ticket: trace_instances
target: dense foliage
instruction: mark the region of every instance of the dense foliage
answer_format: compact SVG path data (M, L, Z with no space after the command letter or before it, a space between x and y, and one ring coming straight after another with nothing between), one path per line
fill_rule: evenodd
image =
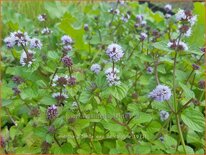
M38 16L29 19L29 15L32 10L26 14L20 14L11 7L10 3L4 2L2 6L2 13L3 31L1 53L2 57L1 68L2 79L1 90L2 103L1 114L1 153L33 153L71 154L69 153L88 154L92 153L99 154L172 154L177 153L204 154L204 136L205 128L204 111L205 107L204 100L204 90L205 86L204 75L204 55L205 9L203 3L193 3L193 10L174 8L169 5L163 6L163 12L159 11L155 12L151 11L147 4L140 4L136 2L121 2L82 3L44 2L42 12L38 12Z

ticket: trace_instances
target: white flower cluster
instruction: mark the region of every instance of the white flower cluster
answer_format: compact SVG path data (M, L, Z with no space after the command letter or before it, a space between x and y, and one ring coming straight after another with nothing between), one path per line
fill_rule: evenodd
M176 49L180 51L187 51L188 49L188 48L187 44L181 41L177 42L179 41L171 41L166 45L170 48L176 50Z
M46 14L41 14L36 18L41 22L46 21Z
M68 76L67 75L63 76L61 76L55 75L53 79L53 80L52 86L61 86L65 87L68 83Z
M52 33L52 29L51 31L48 27L44 28L43 28L41 32L43 35L48 35Z
M114 86L112 85L116 86L120 84L120 82L121 84L120 79L117 74L119 73L119 70L115 68L114 69L112 68L108 68L105 72L107 81L108 81L109 86Z
M121 20L126 23L127 23L130 18L130 16L127 12L125 15L122 15Z
M164 7L165 11L167 12L172 11L172 6L170 4L166 4Z
M147 23L144 19L143 15L140 14L136 16L136 22L135 27L144 27Z
M40 40L36 38L32 38L31 40L30 38L30 47L31 49L36 48L37 48L41 49L42 45L42 44Z
M98 64L93 64L90 69L91 71L97 74L100 72L101 68L102 67Z
M146 33L142 32L140 34L140 41L144 41L147 37L148 35Z
M35 53L33 51L29 50L28 49L27 54L24 50L21 54L20 60L20 64L23 66L26 66L26 64L29 68L31 66L34 61L35 61L34 56Z
M164 85L159 85L151 92L150 92L148 96L153 99L157 101L162 102L170 99L171 95L171 91L169 87Z
M22 46L27 46L30 40L30 38L27 33L28 32L24 32L19 31L15 32L11 32L9 36L4 39L4 41L6 44L8 48L11 48L15 45L20 46L24 45Z
M22 51L20 59L20 63L23 67L24 66L28 65L26 66L30 67L35 60L34 57L35 52L28 49L27 51L27 47L30 43L30 48L32 49L37 48L41 49L42 45L41 41L39 39L35 38L30 38L27 33L28 32L15 31L17 32L11 32L9 36L4 39L4 41L7 47L10 48L14 47L15 45L20 46L23 48L23 53Z
M164 121L168 119L169 115L170 114L166 111L162 110L160 112L160 117L161 121Z
M59 92L55 93L53 93L52 96L54 98L64 98L64 99L68 98L68 95L64 92L61 93Z
M181 26L179 26L180 32L184 34L184 36L188 37L191 36L191 27L196 23L197 19L197 15L193 15L192 12L193 11L188 10L184 10L180 9L176 14L175 17L176 15L176 20L179 21L180 21Z
M61 38L61 40L63 45L63 49L66 53L67 52L72 50L72 46L71 46L73 43L73 41L71 37L67 35L63 35Z
M115 43L111 44L110 44L107 49L106 52L106 54L111 58L109 59L115 62L119 61L122 57L123 57L124 53L121 46L117 44L113 44Z

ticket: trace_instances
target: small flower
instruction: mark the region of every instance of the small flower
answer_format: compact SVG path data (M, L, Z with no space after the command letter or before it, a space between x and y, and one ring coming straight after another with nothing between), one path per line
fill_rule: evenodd
M150 65L148 68L147 66L147 72L148 74L152 74L153 73L153 69Z
M47 27L45 28L40 32L44 35L47 35L52 33L52 31Z
M186 19L186 15L184 10L180 9L176 14L175 17L176 15L176 20L179 21Z
M123 15L121 18L122 21L126 23L127 23L130 18L130 16L127 12L127 14Z
M164 137L162 136L160 136L159 139L163 144L164 141Z
M42 45L41 41L39 39L33 38L31 39L30 40L30 48L32 49L33 48L37 48L41 49Z
M196 15L192 17L189 19L189 21L192 27L196 22L197 20L197 16Z
M114 67L114 71L113 68L108 68L105 72L107 81L108 81L109 86L114 86L112 85L116 86L120 84L120 79L117 75L119 72L119 70L115 68Z
M35 60L34 57L34 52L30 50L28 50L27 54L24 50L22 53L20 59L20 64L23 66L27 65L29 68Z
M54 79L53 77L53 82L52 86L56 86L65 87L67 85L68 81L68 76L66 75L67 76L63 76L59 77L58 75L55 75Z
M37 17L40 22L46 21L47 17L46 14L41 14Z
M93 64L90 69L91 71L97 74L100 72L101 68L102 67L98 64Z
M140 32L140 41L144 41L147 37L147 34L142 32L141 34Z
M164 121L168 119L169 115L170 114L166 111L162 110L160 112L160 117L161 121Z
M68 79L68 83L70 86L74 86L76 83L76 78L75 77L71 77Z
M63 46L63 51L66 53L72 50L72 46L68 45L64 45L66 46Z
M72 59L68 56L64 56L61 60L66 67L71 67L73 64Z
M114 10L115 9L111 9L107 12L114 14L119 15L120 11L118 9Z
M151 98L157 101L158 101L162 102L170 99L171 95L171 91L169 87L164 85L159 85L151 92L150 92L148 96L150 97L148 98Z
M204 53L205 53L206 49L205 47L203 47L199 49Z
M53 93L52 96L54 98L59 102L57 103L61 103L68 98L68 96L64 90L62 93L58 92L59 93Z
M12 89L15 96L19 95L21 92L17 87L16 87L12 88Z
M166 12L170 12L172 10L172 6L170 4L166 4L164 7L164 8Z
M193 69L195 70L199 70L200 68L200 66L196 64L192 64Z
M67 35L65 35L61 37L62 44L66 45L74 43L73 42L73 41L71 37Z
M52 120L57 117L58 114L57 107L54 105L50 106L49 106L47 110L47 118L50 120Z
M88 24L84 24L84 30L87 31L89 30L89 28Z
M166 19L169 19L171 16L171 14L166 13L165 16Z
M74 108L78 106L77 102L73 102L72 105L73 109Z
M179 45L177 41L171 41L167 44L169 48L176 50L176 49L180 51L187 51L188 49L188 47L186 43L179 41Z
M25 81L20 77L18 76L13 76L12 79L12 81L18 85L22 83L23 82Z
M136 18L137 22L140 23L142 22L144 18L143 15L137 15Z
M205 87L205 80L200 80L198 83L199 88L204 89Z
M192 33L192 29L190 27L184 35L187 37L190 37Z
M110 58L111 60L117 62L118 61L123 57L124 53L121 46L117 44L113 44L115 43L111 44L110 44L107 49L106 52L106 53Z
M6 43L7 48L12 48L15 44L15 38L13 37L9 37L11 36L7 37L4 39L5 45Z

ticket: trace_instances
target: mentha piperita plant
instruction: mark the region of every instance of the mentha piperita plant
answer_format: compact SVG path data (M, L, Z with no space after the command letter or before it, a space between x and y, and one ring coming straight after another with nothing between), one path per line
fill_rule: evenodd
M142 2L117 0L112 2L80 2L76 3L55 1L29 2L2 2L2 20L1 75L1 85L2 91L0 149L0 154L204 154L204 143L205 123L204 119L205 101L205 69L204 65L205 47L204 33L205 29L205 7L203 2L171 3Z

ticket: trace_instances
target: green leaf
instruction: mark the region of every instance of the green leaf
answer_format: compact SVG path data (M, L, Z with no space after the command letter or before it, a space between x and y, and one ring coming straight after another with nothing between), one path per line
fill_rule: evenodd
M181 117L184 123L191 129L198 132L203 132L205 129L205 124L204 117L202 113L196 110L191 107L187 109L182 112Z
M111 87L110 89L109 87L109 90L112 96L116 98L116 99L120 101L124 98L126 97L128 89L129 89L127 85L122 83L121 84L121 85Z
M187 88L189 87L183 84L184 83L179 82L179 84L183 90L185 94L186 98L191 99L191 98L195 98L195 95L193 91L191 90L189 89L191 88Z

